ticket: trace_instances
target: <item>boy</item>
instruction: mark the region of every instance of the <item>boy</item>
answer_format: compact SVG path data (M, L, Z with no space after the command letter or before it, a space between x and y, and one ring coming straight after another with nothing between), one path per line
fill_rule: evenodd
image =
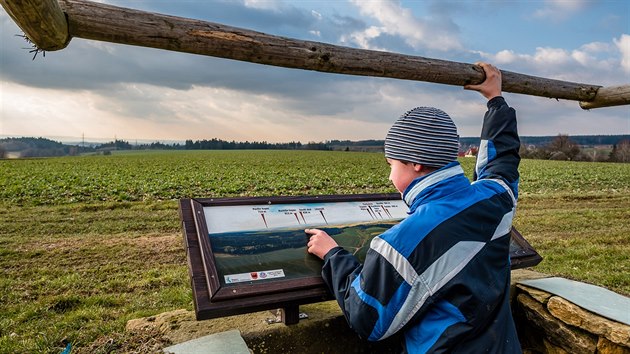
M382 340L400 331L404 334L403 349L411 353L521 353L509 305L510 268L509 259L510 230L516 204L518 179L519 147L515 113L501 96L501 72L488 63L478 63L487 76L481 85L466 85L466 89L476 90L488 99L475 171L475 182L470 183L457 161L458 137L455 126L447 114L435 108L420 107L406 113L390 129L385 141L385 155L391 170L389 178L410 208L408 217L372 241L363 266L321 229L305 229L310 236L307 251L325 260L321 276L337 300L350 326L362 337L372 340Z

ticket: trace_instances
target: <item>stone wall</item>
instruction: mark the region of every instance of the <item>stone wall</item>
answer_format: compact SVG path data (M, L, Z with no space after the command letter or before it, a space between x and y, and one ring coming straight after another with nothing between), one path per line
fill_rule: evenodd
M281 323L268 324L267 320L274 315L266 311L196 322L193 310L178 310L144 318L131 320L127 324L127 337L119 343L111 343L121 352L150 353L159 352L161 348L215 333L238 329L252 353L379 353L398 352L400 348L396 338L392 338L391 342L373 343L363 341L348 327L336 301L318 303L300 306L300 310L308 314L309 318L302 320L296 325L286 326ZM550 277L541 273L521 269L512 271L511 303L519 337L525 354L604 353L630 353L630 326L610 320L587 311L558 296L519 284L522 281ZM90 353L98 350L85 350ZM618 311L630 311L622 308ZM101 349L101 345L93 347Z
M585 310L562 298L518 283L512 306L522 347L525 353L547 353L554 354L573 353L577 354L588 353L630 354L630 326L610 320ZM630 309L620 309L620 311L630 311Z

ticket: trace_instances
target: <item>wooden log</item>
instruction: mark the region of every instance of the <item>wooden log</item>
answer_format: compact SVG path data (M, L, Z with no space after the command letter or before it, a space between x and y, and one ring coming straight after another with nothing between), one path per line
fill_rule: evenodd
M581 108L586 109L615 106L620 105L626 105L630 104L630 85L623 85L621 86L617 86L605 87L599 88L593 100L589 101L582 101L579 103Z
M382 77L430 82L460 86L482 82L485 78L482 70L475 65L393 53L350 48L317 42L292 39L209 22L152 13L81 0L60 0L60 4L68 16L70 34L75 37L205 55L276 66L343 74ZM592 100L600 86L555 80L503 71L503 90L508 92L562 99L585 101Z
M39 49L52 51L64 48L73 36L82 38L191 53L283 67L342 74L382 77L439 83L460 86L480 83L485 79L483 71L476 65L393 53L342 47L324 43L286 38L209 22L171 16L124 8L82 0L42 0L0 0L3 7ZM503 70L503 91L521 94L580 101L583 109L630 104L630 93L628 89L609 88L598 91L601 86L548 79ZM597 97L597 102L591 102Z
M1 5L29 39L41 50L53 51L65 48L70 40L66 18L59 5L57 0L0 0Z

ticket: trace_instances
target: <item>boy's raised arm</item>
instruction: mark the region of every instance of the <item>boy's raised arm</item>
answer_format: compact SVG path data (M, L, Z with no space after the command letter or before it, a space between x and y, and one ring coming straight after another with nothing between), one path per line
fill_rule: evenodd
M508 184L516 198L517 192L517 186L519 177L518 170L520 159L519 153L520 141L518 136L515 110L509 106L501 95L501 72L495 67L486 63L477 63L483 68L487 79L479 85L466 85L465 88L478 91L488 99L488 110L485 115L481 135L481 140L477 160L474 179L502 179Z

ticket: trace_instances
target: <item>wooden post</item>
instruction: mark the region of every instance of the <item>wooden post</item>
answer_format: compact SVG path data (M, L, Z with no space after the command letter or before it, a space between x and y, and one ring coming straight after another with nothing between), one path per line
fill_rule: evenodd
M283 308L279 309L281 313L281 321L286 325L291 325L299 323L299 306L297 305L290 305Z
M31 41L41 50L53 51L65 48L70 40L66 18L59 5L57 0L0 0L1 5Z
M626 105L630 104L630 85L625 85L621 86L617 86L605 87L599 88L596 95L593 100L589 101L582 101L579 103L581 108L586 109L614 106L621 105Z

